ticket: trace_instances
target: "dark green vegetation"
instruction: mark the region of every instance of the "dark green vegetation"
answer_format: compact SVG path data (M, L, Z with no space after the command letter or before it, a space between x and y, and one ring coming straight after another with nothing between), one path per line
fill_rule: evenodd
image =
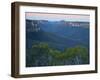
M25 65L29 67L36 66L51 66L64 65L64 64L68 65L72 65L77 64L75 65L82 64L87 64L89 63L88 56L88 51L85 47L79 46L74 47L70 48L63 49L65 50L63 51L62 51L49 47L50 46L46 43L38 43L40 44L36 44L31 47L33 48L27 49L27 54L28 52L27 57L27 58L26 62L27 60L27 65Z

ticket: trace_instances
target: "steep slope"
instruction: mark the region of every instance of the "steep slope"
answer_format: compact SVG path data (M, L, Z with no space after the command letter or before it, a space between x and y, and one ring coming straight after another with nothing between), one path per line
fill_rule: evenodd
M50 46L58 49L63 49L69 47L73 47L77 45L81 45L85 46L85 44L81 43L81 42L66 38L59 36L56 35L48 32L38 31L40 32L28 32L26 36L27 37L26 41L28 49L30 46L31 48L33 44L37 42L39 43L42 42L48 43Z

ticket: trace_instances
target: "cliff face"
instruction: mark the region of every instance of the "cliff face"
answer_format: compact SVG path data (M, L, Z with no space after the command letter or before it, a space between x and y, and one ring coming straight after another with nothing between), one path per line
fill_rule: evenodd
M37 32L41 29L40 26L43 25L45 26L45 24L51 24L49 23L53 24L52 23L59 26L60 24L62 27L64 26L68 27L66 26L74 27L78 27L89 28L89 22L78 22L64 21L55 21L41 20L26 20L26 26L27 24L26 28L28 28L25 30L33 32L32 31L34 32L35 30Z
M39 25L39 21L32 20L34 21L30 20L26 20L26 31L31 32L38 32L40 29L41 28L37 25Z

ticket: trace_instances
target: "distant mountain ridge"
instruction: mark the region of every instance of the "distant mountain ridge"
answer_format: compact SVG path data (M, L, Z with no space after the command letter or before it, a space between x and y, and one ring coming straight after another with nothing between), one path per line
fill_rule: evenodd
M26 19L27 25L29 23L30 24L31 23L32 25L32 21L34 23L35 21L35 24L43 24L52 23L57 24L61 24L72 27L80 27L89 28L89 22L83 22L79 21L81 22L77 21L79 22L75 21L63 21L65 20L58 21L54 21L42 20L30 20Z

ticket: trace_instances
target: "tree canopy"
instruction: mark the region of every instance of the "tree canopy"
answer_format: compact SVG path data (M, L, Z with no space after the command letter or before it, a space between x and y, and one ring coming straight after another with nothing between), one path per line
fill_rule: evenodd
M51 47L46 43L40 42L42 43L36 44L34 44L31 49L29 49L25 50L27 51L27 58L26 56L27 61L26 59L27 65L25 66L50 66L48 65L52 66L59 65L64 65L69 64L67 65L76 64L85 64L89 63L89 58L88 49L85 47L81 46L77 46L69 48L64 49L64 51L63 51L56 49L55 49Z

